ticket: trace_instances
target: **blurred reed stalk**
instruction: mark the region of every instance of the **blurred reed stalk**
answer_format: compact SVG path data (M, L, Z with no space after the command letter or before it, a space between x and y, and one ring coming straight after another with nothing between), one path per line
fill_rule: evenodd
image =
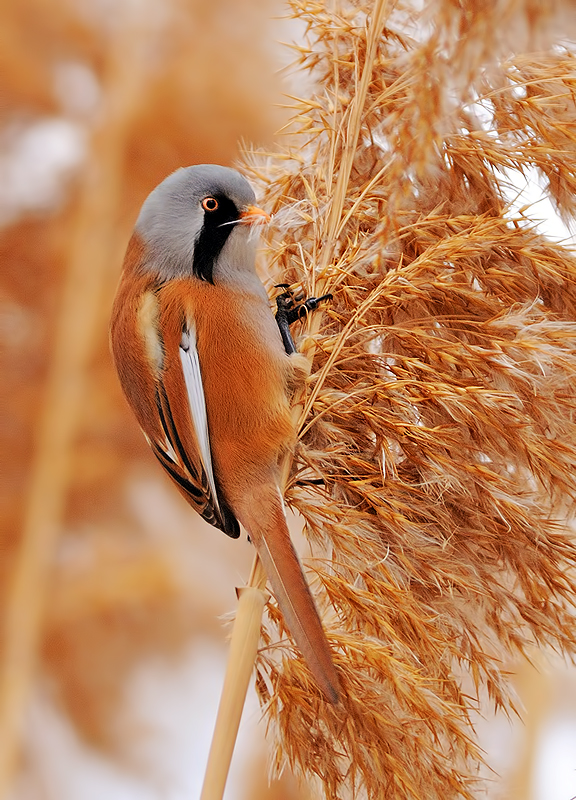
M118 224L126 140L132 119L142 100L147 66L144 48L149 38L147 28L131 24L129 37L123 34L121 24L108 53L103 92L105 102L99 127L94 134L79 190L77 215L74 221L62 294L61 309L53 346L30 480L29 493L20 547L7 598L4 625L4 646L0 672L0 797L7 797L18 757L27 706L33 689L55 550L63 522L81 406L85 399L87 390L86 374L89 361L101 331L103 301L117 277Z
M546 723L550 716L550 710L553 706L553 678L550 673L550 664L547 664L541 653L535 652L531 661L523 660L515 670L514 683L521 704L524 721L517 760L509 770L503 795L511 800L531 800L535 795L533 788L539 757L539 751L543 737L542 732Z
M568 219L576 209L575 56L552 46L537 56L511 56L515 31L537 32L551 10L543 4L513 1L493 7L442 0L417 12L411 3L292 1L292 13L306 25L306 41L295 49L310 92L295 99L283 151L248 155L246 166L261 186L265 207L276 214L278 233L271 236L266 256L271 281L301 285L305 293L332 292L333 304L302 327L300 349L312 358L312 371L301 407L300 440L286 492L287 502L302 516L314 554L314 585L346 694L340 708L325 704L299 654L291 647L278 610L271 601L257 665L257 688L275 738L275 769L289 765L332 800L351 797L453 800L475 796L481 759L471 720L483 695L506 714L515 711L504 663L550 645L572 656L576 651L574 606L576 554L571 527L576 495L576 261L570 250L541 236L527 208L515 213L507 202L508 182L538 169L560 214Z

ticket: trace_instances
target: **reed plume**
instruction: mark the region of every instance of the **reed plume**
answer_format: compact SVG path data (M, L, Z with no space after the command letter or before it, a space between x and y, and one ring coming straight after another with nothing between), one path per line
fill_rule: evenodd
M278 224L266 251L271 283L290 282L308 294L333 293L332 304L301 326L299 344L313 365L303 398L299 441L286 494L287 503L300 514L315 558L308 563L346 695L340 708L323 702L301 657L288 645L280 614L273 602L257 667L257 689L276 736L275 767L288 763L307 778L318 778L326 798L472 798L481 761L471 718L485 692L497 709L514 710L504 665L506 659L548 645L572 656L576 648L574 609L576 552L570 526L576 489L576 261L569 249L540 235L531 209L511 210L508 182L535 166L564 218L574 213L575 145L574 55L557 47L530 56L507 53L504 39L488 39L489 14L533 31L546 12L536 3L465 4L439 3L419 17L410 4L292 0L292 14L307 22L307 41L295 50L310 93L294 99L283 145L276 153L250 153L245 160ZM466 22L468 39L459 41Z

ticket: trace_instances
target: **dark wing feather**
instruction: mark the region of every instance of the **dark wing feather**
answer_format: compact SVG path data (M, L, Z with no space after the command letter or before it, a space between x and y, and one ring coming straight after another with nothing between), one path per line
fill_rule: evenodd
M184 380L179 363L175 360L162 371L157 383L156 402L160 423L165 436L165 443L157 438L150 441L153 451L164 468L193 507L207 522L233 538L238 538L240 534L239 524L225 502L214 476L210 481L200 457L189 406L189 402ZM216 489L216 497L211 485Z
M164 385L159 381L156 396L157 407L160 420L166 439L164 446L158 439L148 440L156 457L191 505L206 521L234 538L238 538L240 532L237 522L221 499L216 505L204 470L201 464L195 465L182 443L176 427ZM169 444L170 450L165 446Z

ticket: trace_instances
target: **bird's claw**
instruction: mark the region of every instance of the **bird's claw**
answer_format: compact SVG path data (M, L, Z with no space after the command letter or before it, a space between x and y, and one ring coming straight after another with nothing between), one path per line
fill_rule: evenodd
M333 296L331 293L327 293L319 297L311 297L304 300L298 305L294 305L288 312L288 318L289 324L303 318L311 311L316 310L319 304L324 301L332 300Z
M331 300L333 296L329 293L323 295L318 298L312 297L305 299L301 296L295 297L293 291L289 289L289 284L278 284L275 288L285 288L286 290L276 297L276 302L277 308L276 319L283 341L286 352L290 354L297 352L289 329L289 326L299 319L303 319L308 313L317 309L319 304L324 301Z
M327 293L319 297L311 297L306 299L301 295L296 297L290 289L288 284L278 284L275 288L286 288L287 290L276 297L277 309L286 315L288 324L290 325L299 319L303 319L310 311L316 310L321 302L330 300L334 297L331 293Z

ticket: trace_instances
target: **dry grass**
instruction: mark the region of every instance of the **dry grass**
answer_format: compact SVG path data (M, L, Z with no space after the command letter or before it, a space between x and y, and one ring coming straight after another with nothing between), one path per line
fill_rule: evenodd
M308 97L297 99L282 152L248 156L249 167L262 186L265 207L275 211L279 230L267 250L274 281L291 281L310 293L333 292L334 303L303 326L300 346L314 361L302 406L301 436L286 500L301 514L316 556L313 568L347 698L341 708L323 703L301 658L285 643L281 619L274 605L258 667L258 690L277 734L276 766L289 762L307 776L318 776L327 798L465 798L474 795L479 756L469 716L485 689L496 707L513 708L502 659L548 644L572 656L576 648L574 609L576 551L569 526L576 490L576 260L568 249L544 239L531 223L531 209L514 216L506 203L506 169L538 167L562 216L574 213L576 58L559 48L534 56L511 57L504 42L486 38L500 17L522 23L528 34L547 11L533 3L498 3L493 10L468 4L468 40L460 47L458 18L452 3L440 2L409 38L409 8L388 4L356 2L327 3L294 0L292 12L307 21L309 45L297 51L298 62L313 87ZM473 697L463 691L462 669L472 678ZM304 484L309 477L323 479L323 485Z

